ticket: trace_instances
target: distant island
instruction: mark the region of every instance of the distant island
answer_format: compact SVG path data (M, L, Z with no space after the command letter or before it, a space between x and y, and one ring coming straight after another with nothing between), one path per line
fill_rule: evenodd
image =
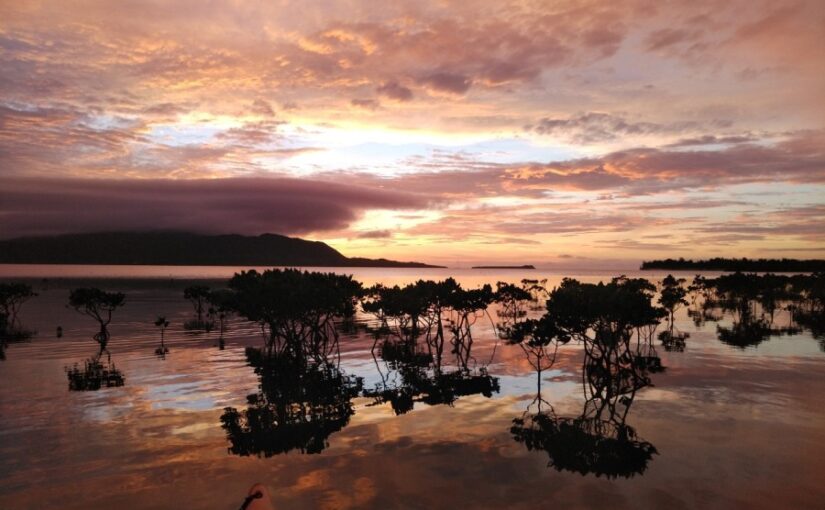
M431 268L440 267L417 262L402 262L384 259L350 258L324 243L274 234L265 234L258 236L226 235L205 235L175 232L115 232L107 233L73 234L45 237L28 237L0 241L0 263L13 264L78 264L101 265L173 265L220 266L294 266Z
M481 266L472 266L472 269L531 269L535 269L535 266L531 265L519 265L515 266L501 265L485 265Z
M697 270L759 272L814 272L825 271L825 260L819 259L802 260L785 258L779 259L751 259L743 258L739 259L717 258L695 261L683 258L675 259L668 258L663 260L643 261L640 270Z

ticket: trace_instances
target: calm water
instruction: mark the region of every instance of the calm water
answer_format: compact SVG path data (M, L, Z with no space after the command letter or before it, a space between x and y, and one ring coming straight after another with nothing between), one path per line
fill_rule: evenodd
M550 409L558 417L574 419L583 413L582 346L562 346L554 366L537 377L520 348L499 343L486 316L474 325L473 369L477 384L454 386L449 398L434 390L414 396L408 413L374 399L374 390L396 388L411 376L402 368L371 353L373 339L357 331L342 337L338 384L344 381L348 412L315 417L314 424L326 427L309 454L290 441L246 444L247 450L236 448L221 425L225 408L247 409L247 396L259 393L261 381L247 361L244 348L263 344L258 328L237 319L230 322L224 350L218 349L218 334L185 332L181 324L192 318L192 306L181 297L187 279L210 278L213 286L232 274L233 268L0 266L0 280L28 276L40 295L22 307L22 324L38 332L30 342L10 344L0 369L0 508L179 508L185 499L188 508L235 509L253 481L268 484L279 508L632 508L825 508L825 405L825 356L822 343L807 333L775 337L745 350L718 341L715 322L696 327L681 309L676 326L690 334L684 352L668 352L656 343L666 371L650 375L653 385L638 391L624 418L639 440L656 448L648 460L614 476L550 465L549 453L514 440L513 421ZM70 393L65 370L96 353L94 322L66 308L69 287L89 283L127 293L127 304L112 321L111 359L125 376L125 386ZM400 283L453 276L464 286L545 277L551 286L567 275L591 282L609 279L617 274L596 271L561 274L527 271L339 269L365 283ZM153 353L160 337L152 321L162 313L173 323L165 334L170 353L162 360ZM647 272L634 274L659 281L665 274ZM63 326L64 338L55 338L56 326Z

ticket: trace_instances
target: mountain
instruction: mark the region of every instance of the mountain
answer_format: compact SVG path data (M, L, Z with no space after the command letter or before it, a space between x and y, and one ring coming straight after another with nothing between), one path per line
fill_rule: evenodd
M41 264L157 265L301 266L376 267L439 267L416 262L401 262L384 259L349 258L323 242L311 241L274 234L264 234L256 237L236 235L204 235L175 232L114 232L109 233L73 234L45 237L28 237L0 241L0 263Z

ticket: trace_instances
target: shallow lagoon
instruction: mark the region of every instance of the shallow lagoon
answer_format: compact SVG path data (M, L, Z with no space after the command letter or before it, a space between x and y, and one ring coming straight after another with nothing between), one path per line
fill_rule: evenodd
M226 406L245 410L248 396L259 392L260 379L246 360L245 347L263 344L258 327L236 319L230 322L224 350L218 348L218 334L185 332L181 325L192 317L192 306L182 298L182 288L198 277L215 286L232 274L232 268L98 268L37 266L0 268L0 276L28 276L40 295L24 305L20 320L37 333L30 342L11 344L0 367L0 508L87 508L91 507L178 508L185 498L193 508L236 508L249 485L258 480L269 485L280 508L369 508L530 507L556 505L566 508L612 507L617 508L821 508L825 502L825 408L821 404L825 386L825 355L822 343L807 332L776 337L744 350L718 341L715 322L698 327L680 310L676 326L690 334L684 352L668 352L656 343L665 371L651 375L653 385L639 390L625 418L640 439L656 448L642 470L634 469L622 477L552 468L545 451L530 450L511 433L514 422L542 405L562 417L579 415L585 402L581 379L583 354L581 344L563 346L552 369L542 373L540 386L521 349L498 342L488 319L480 318L474 326L473 366L497 381L493 391L458 395L449 405L418 399L409 412L398 415L391 404L360 393L351 399L351 413L324 438L320 453L309 454L296 447L282 454L241 456L229 451L232 444L221 425ZM70 393L65 369L95 354L95 323L66 307L69 287L89 283L128 294L125 308L115 313L109 350L113 361L125 376L125 386ZM390 284L453 276L466 287L525 278L547 278L550 287L568 275L587 281L608 280L620 272L584 271L552 274L541 271L337 269L367 284L379 282ZM341 338L340 372L362 380L362 389L372 389L399 379L398 369L370 352L374 339L361 331ZM152 321L164 314L172 323L165 336L170 353L162 360L154 354L160 336ZM633 274L658 282L665 273L646 272ZM64 338L55 338L56 326L63 326Z

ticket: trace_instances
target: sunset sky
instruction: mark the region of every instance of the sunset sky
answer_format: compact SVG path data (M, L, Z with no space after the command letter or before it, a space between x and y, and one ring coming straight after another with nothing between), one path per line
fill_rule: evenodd
M457 265L481 263L587 264L597 261L632 261L669 256L739 256L821 258L825 255L825 1L629 1L479 2L181 1L8 1L0 3L0 238L59 233L155 229L252 234L270 232L322 240L350 256L382 257Z

